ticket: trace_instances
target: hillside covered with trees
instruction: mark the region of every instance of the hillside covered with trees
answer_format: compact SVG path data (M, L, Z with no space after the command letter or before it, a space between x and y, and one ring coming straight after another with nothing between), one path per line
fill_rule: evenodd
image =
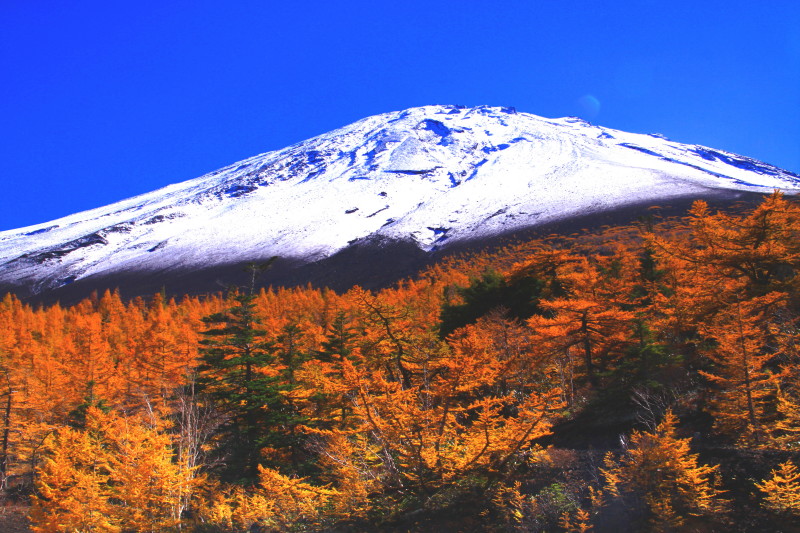
M409 531L800 531L800 492L800 206L776 193L753 209L716 213L698 201L686 218L662 220L655 216L638 224L520 243L495 252L447 260L392 288L372 293L357 287L343 293L313 288L255 290L259 267L253 266L253 284L218 295L122 300L116 292L99 295L72 306L30 307L9 294L0 303L0 489L6 501L28 505L32 532L148 532L341 531L386 530Z

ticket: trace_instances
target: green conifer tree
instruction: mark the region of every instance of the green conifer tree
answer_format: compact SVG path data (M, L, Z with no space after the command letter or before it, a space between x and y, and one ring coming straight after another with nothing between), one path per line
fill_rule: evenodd
M255 311L254 287L257 270L264 267L252 266L253 278L249 293L233 292L229 297L231 307L202 319L209 328L203 334L198 384L227 416L227 420L220 429L217 450L223 465L220 474L224 480L249 484L258 481L259 466L287 466L282 460L271 461L264 450L281 450L292 446L291 432L287 428L295 424L296 412L289 404L288 393L295 385L287 375L286 366L281 363L279 350L274 343L267 340Z

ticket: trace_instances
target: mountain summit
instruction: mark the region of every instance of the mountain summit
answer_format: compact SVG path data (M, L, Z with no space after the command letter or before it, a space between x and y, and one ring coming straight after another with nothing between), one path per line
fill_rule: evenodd
M295 265L312 265L366 242L402 243L407 249L423 255L461 243L472 242L581 215L675 199L779 190L794 193L800 189L800 176L753 159L705 147L672 142L659 135L632 134L595 126L576 118L547 119L508 108L489 107L427 106L378 115L280 150L258 155L201 177L103 207L29 227L0 233L0 287L26 295L45 293L73 284L89 287L92 280L112 280L120 276L159 279L158 286L201 272L279 256Z

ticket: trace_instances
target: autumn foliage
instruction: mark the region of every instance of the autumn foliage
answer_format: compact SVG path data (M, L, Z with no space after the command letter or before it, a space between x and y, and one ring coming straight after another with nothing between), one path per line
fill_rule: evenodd
M722 508L721 492L717 487L717 467L699 464L698 455L690 452L690 439L679 439L676 434L677 419L671 411L667 411L662 422L651 432L634 432L630 439L630 445L617 460L610 451L607 455L601 472L605 480L607 493L612 497L625 499L627 505L640 505L647 518L655 528L662 529L678 528L684 525L686 517L694 515L713 514Z
M71 306L33 307L8 294L0 305L0 490L30 500L33 531L266 531L342 529L365 530L396 524L409 530L423 513L460 513L458 529L603 531L630 528L679 529L689 522L708 528L731 523L732 500L773 524L798 515L797 461L787 460L800 446L800 207L776 193L752 209L717 213L698 201L687 216L516 244L494 253L447 259L397 286L374 292L355 287L344 293L309 287L236 291L202 297L130 299L108 292ZM760 458L746 486L713 461L715 450L734 450Z

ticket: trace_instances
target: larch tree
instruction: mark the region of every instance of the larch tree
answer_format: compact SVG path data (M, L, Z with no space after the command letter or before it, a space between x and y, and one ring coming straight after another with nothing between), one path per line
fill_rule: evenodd
M552 417L561 406L559 390L556 386L538 390L534 384L503 384L505 372L516 365L514 358L499 358L491 340L475 330L451 341L453 346L450 352L432 351L426 363L416 362L420 371L414 373L409 386L384 367L373 367L367 364L356 365L349 359L341 360L341 378L352 387L352 415L355 425L342 431L333 430L321 432L331 443L322 453L348 480L379 487L398 501L409 497L425 502L469 479L490 483L501 479L527 458L535 460L535 440L548 433Z
M800 471L794 463L790 460L781 464L771 472L771 477L756 483L756 487L762 492L767 507L781 513L800 518Z
M775 378L767 366L774 355L767 348L765 325L768 321L769 310L786 296L780 293L772 293L744 302L737 301L725 310L721 310L713 320L707 335L715 341L706 351L706 355L714 365L709 370L700 372L710 383L713 391L711 411L715 418L715 426L720 433L734 437L743 443L764 444L766 439L777 388Z
M614 283L612 289L606 286L605 276L587 261L581 260L564 277L563 283L568 287L568 296L541 301L539 305L546 314L533 316L527 322L534 332L534 337L556 357L562 356L571 363L568 372L573 373L572 361L576 359L582 361L582 374L591 386L598 386L600 375L612 367L615 361L623 355L630 340L630 332L634 325L635 314L625 308L627 294Z
M609 451L605 459L605 467L600 469L605 479L605 490L613 497L620 498L636 516L641 514L657 529L680 528L688 517L721 512L723 502L716 478L718 467L699 464L698 455L690 452L690 439L678 439L676 432L677 418L669 409L661 422L653 432L634 432L630 438L630 446L617 461Z
M110 463L110 480L114 489L114 504L121 523L125 524L125 530L143 533L157 533L180 528L182 515L187 508L192 494L202 478L196 476L193 468L186 462L177 461L172 436L158 429L158 423L152 425L146 422L112 415L108 417L105 439Z
M183 496L192 491L199 480L187 465L175 461L172 439L169 435L140 421L90 407L87 411L85 429L60 428L49 440L47 453L37 477L37 494L33 499L31 517L36 533L58 533L70 531L158 533L180 528L187 499Z
M34 533L61 533L65 531L89 531L101 533L120 533L122 525L111 501L113 492L111 480L112 472L112 461L103 441L103 431L99 424L101 413L93 408L89 410L87 430L79 430L62 427L49 439L47 455L38 471L37 482L37 493L32 500L31 519Z

